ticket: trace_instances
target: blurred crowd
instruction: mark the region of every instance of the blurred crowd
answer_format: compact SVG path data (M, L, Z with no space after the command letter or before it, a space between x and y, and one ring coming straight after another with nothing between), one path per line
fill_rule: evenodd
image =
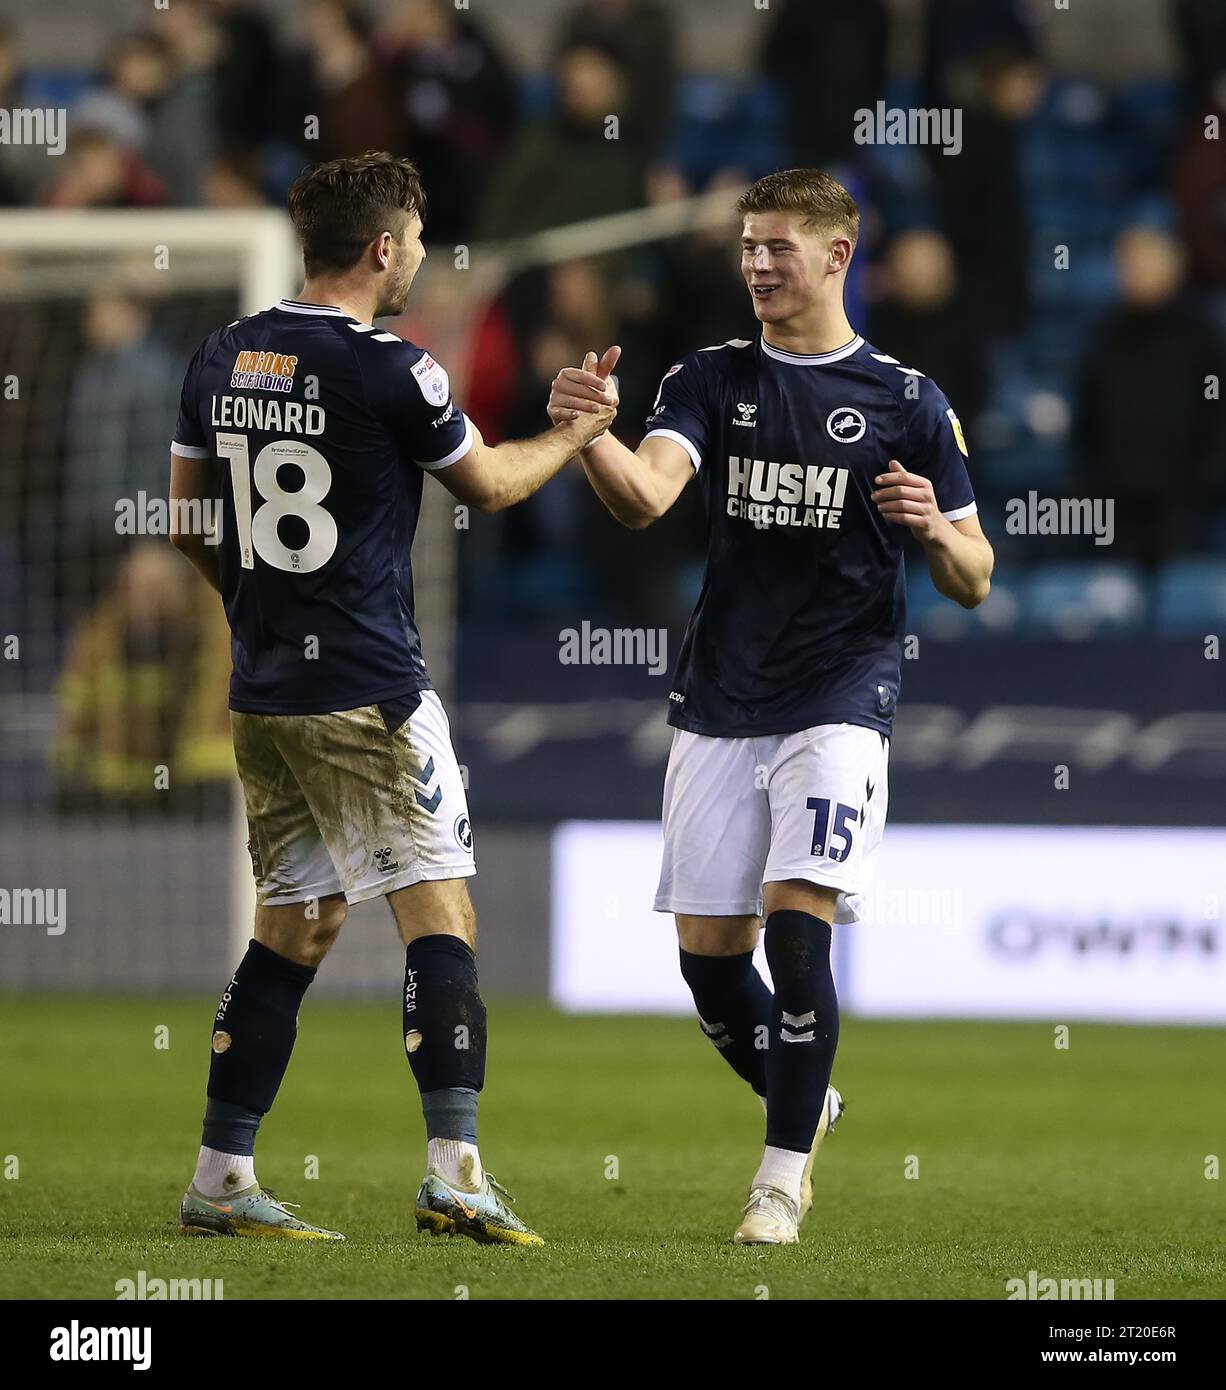
M829 8L809 0L772 0L747 79L686 71L678 10L664 0L571 0L554 32L539 34L540 69L517 70L488 22L448 0L404 0L372 10L359 0L302 0L287 33L255 0L179 0L131 32L111 33L96 72L78 77L65 156L51 161L15 147L0 151L0 203L58 208L275 206L303 164L376 147L408 154L421 166L429 199L426 241L440 247L505 238L727 187L792 164L824 165L851 187L866 215L852 282L853 322L878 346L937 379L964 421L987 528L1005 565L1092 554L1088 541L1009 537L992 526L1005 499L1028 491L1116 498L1118 535L1111 554L1148 575L1186 556L1226 553L1226 411L1215 390L1226 363L1226 133L1207 135L1226 114L1226 7L1221 0L1166 0L1178 70L1171 78L1104 83L1053 75L1039 32L1014 0L922 0L921 48L907 74L891 70L893 10L881 0ZM464 404L492 440L544 429L548 381L587 350L621 342L622 437L633 443L664 369L684 351L755 331L729 226L521 274L478 315L454 377L467 381ZM158 322L165 309L104 286L75 323L78 350L55 440L64 589L94 595L124 589L110 505L117 492L161 491L177 378L190 348ZM677 627L696 593L704 545L697 497L690 496L655 529L626 537L602 513L579 476L565 475L526 505L477 525L461 547L463 614L502 622L575 613ZM878 102L962 111L962 151L855 143L855 113ZM0 31L0 107L28 105L40 77L23 60L19 25Z

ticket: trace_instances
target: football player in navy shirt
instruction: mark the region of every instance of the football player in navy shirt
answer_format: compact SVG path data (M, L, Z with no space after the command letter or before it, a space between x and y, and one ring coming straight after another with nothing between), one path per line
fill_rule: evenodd
M464 879L475 872L466 796L442 706L431 687L415 622L410 551L428 472L464 503L492 512L532 495L613 417L612 409L571 419L532 440L490 447L452 398L447 372L426 350L373 326L379 317L400 314L425 253L420 240L426 202L413 164L383 153L325 163L299 177L288 202L303 248L307 282L300 295L211 333L188 366L171 457L171 507L183 509L172 539L222 597L232 631L230 703L237 766L244 789L258 902L253 940L223 995L214 1020L207 1109L196 1173L180 1208L186 1232L342 1239L294 1216L254 1178L254 1139L290 1060L301 1001L353 902L386 896L406 946L402 1036L426 1117L427 1171L415 1204L418 1228L504 1243L542 1243L510 1210L481 1163L476 1134L477 1098L485 1079L486 1013L477 985L474 915ZM208 500L221 505L220 537L181 521Z
M842 1112L842 1097L829 1083L838 1038L838 1010L830 963L832 925L858 921L885 820L889 742L898 694L905 616L902 538L907 531L921 544L938 590L969 609L987 596L994 554L979 524L960 423L943 394L922 371L865 342L845 317L843 290L859 229L859 209L845 189L821 170L791 170L763 177L742 195L742 272L762 329L757 337L704 347L669 368L635 452L605 432L580 455L590 482L613 515L632 529L649 525L697 478L710 522L705 578L680 654L668 711L674 733L664 788L664 860L655 907L676 914L681 964L705 1033L766 1106L766 1147L734 1240L754 1244L794 1243L811 1202L813 1155ZM616 346L555 378L549 404L551 419L564 422L616 403ZM752 965L762 923L773 992Z

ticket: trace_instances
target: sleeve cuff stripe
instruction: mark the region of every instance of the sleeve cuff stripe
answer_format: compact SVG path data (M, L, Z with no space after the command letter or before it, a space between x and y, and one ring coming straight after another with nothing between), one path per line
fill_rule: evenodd
M184 458L210 458L210 452L208 448L180 443L176 440L171 442L171 453Z
M689 456L695 470L700 470L702 458L700 451L690 440L678 432L670 429L656 429L648 432L644 438L658 436L670 439L683 447Z
M473 433L471 424L466 415L462 415L464 422L464 434L461 443L447 455L437 461L429 461L417 460L419 466L428 471L437 471L449 466L465 455L472 448L473 438Z
M968 505L949 511L942 512L942 516L949 521L954 521L959 520L977 513L977 503L973 502Z

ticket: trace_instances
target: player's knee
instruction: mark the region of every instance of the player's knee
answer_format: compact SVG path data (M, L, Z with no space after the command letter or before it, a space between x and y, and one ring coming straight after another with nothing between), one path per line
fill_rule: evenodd
M477 936L476 914L464 880L446 880L435 882L430 881L397 890L388 896L388 901L402 938L406 944L427 935L445 935L457 937L475 951Z
M783 1000L798 992L803 995L821 986L830 979L830 965L832 934L830 924L808 913L792 910L778 910L767 917L765 932L765 952L768 968L778 996Z
M807 913L829 923L833 923L839 895L839 890L803 880L796 879L776 881L765 884L763 890L764 912L767 919L776 911L795 911Z
M682 950L693 955L713 957L741 955L756 948L759 930L757 917L697 917L677 915L677 924L679 943Z
M309 967L318 967L334 943L347 915L348 906L344 894L335 894L288 908L261 909L257 916L255 934L256 940L284 958Z
M464 887L457 904L455 928L453 933L465 941L475 953L477 943L477 920L474 906L466 887Z
M344 913L330 923L314 923L304 934L298 943L299 959L301 963L318 967L334 943L344 919Z

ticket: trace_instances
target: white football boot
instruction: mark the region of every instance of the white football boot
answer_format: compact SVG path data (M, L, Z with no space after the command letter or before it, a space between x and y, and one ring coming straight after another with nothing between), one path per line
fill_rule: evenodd
M771 1186L760 1186L752 1189L743 1211L743 1218L733 1237L735 1244L790 1244L799 1242L799 1207L785 1192Z
M802 1175L800 1189L799 1221L803 1222L811 1207L813 1194L812 1171L817 1152L827 1135L833 1132L846 1107L840 1092L831 1085L827 1090L825 1100L813 1142Z

